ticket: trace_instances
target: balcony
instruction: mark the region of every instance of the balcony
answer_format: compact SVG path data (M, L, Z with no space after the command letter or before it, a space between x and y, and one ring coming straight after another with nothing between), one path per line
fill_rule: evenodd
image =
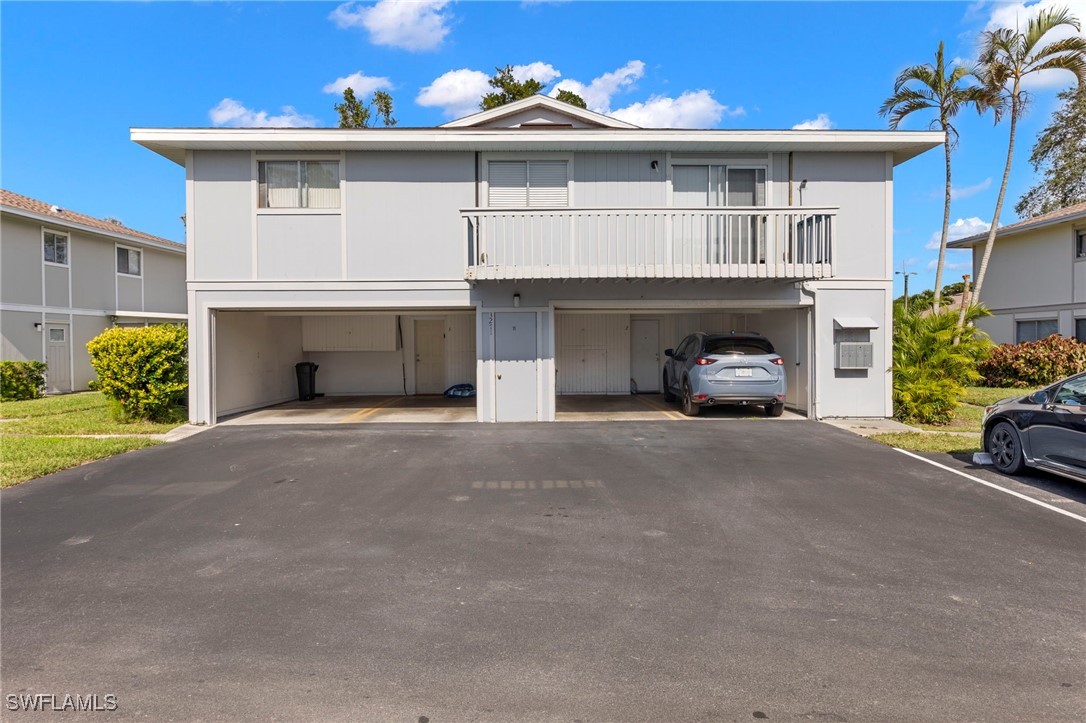
M468 280L598 279L767 279L796 280L832 277L836 248L836 207L757 207L671 208L476 208L461 210L468 261L466 276Z

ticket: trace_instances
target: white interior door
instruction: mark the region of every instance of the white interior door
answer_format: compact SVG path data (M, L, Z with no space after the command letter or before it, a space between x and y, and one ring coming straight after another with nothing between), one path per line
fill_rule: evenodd
M61 326L47 325L45 333L47 334L46 352L47 374L47 392L52 393L72 392L71 375L71 358L69 348L70 342L68 329L67 325Z
M536 421L538 412L537 395L538 386L537 369L538 360L537 329L537 320L535 312L496 312L495 317L494 335L495 351L495 416L497 422Z
M636 319L631 322L631 375L636 385L638 392L649 393L660 391L661 374L660 363L659 320L651 319Z
M427 320L419 319L414 321L415 327L415 374L417 394L439 394L445 391L445 353L444 320Z

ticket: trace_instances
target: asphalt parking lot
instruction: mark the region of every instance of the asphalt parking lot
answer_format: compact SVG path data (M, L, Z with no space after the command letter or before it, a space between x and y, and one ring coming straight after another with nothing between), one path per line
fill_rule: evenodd
M1083 609L1086 524L820 423L733 420L725 424L614 423L219 427L182 441L77 468L0 493L4 694L114 694L120 707L108 718L164 720L644 721L673 720L1079 720L1086 709L1086 641ZM1086 504L1064 497L1064 507L1083 517ZM4 711L8 720L44 718Z

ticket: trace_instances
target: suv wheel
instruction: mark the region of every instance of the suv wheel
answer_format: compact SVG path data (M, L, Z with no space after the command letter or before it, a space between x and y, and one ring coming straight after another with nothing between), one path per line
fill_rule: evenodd
M767 417L781 417L784 409L784 402L779 402L777 403L769 404L765 405L765 412Z
M698 416L700 410L700 406L694 402L691 388L688 381L684 381L682 392L682 413L686 416L693 417Z
M673 403L678 399L672 390L669 381L666 369L663 373L662 383L663 393L663 397L665 402Z
M1020 437L1017 431L1009 422L1001 421L991 427L988 432L985 445L992 458L994 466L1001 472L1008 474L1019 474L1025 469L1025 463L1021 445Z

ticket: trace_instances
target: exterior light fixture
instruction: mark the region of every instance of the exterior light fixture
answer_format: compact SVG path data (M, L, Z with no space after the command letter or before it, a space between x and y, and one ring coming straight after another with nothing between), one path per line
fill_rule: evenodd
M34 327L37 332L41 332L43 330L43 326L42 322L34 322Z
M651 169L655 171L659 168L659 164L657 160L652 160L650 165Z
M515 293L513 296L513 304L514 308L519 308L520 306L521 297L519 293Z

